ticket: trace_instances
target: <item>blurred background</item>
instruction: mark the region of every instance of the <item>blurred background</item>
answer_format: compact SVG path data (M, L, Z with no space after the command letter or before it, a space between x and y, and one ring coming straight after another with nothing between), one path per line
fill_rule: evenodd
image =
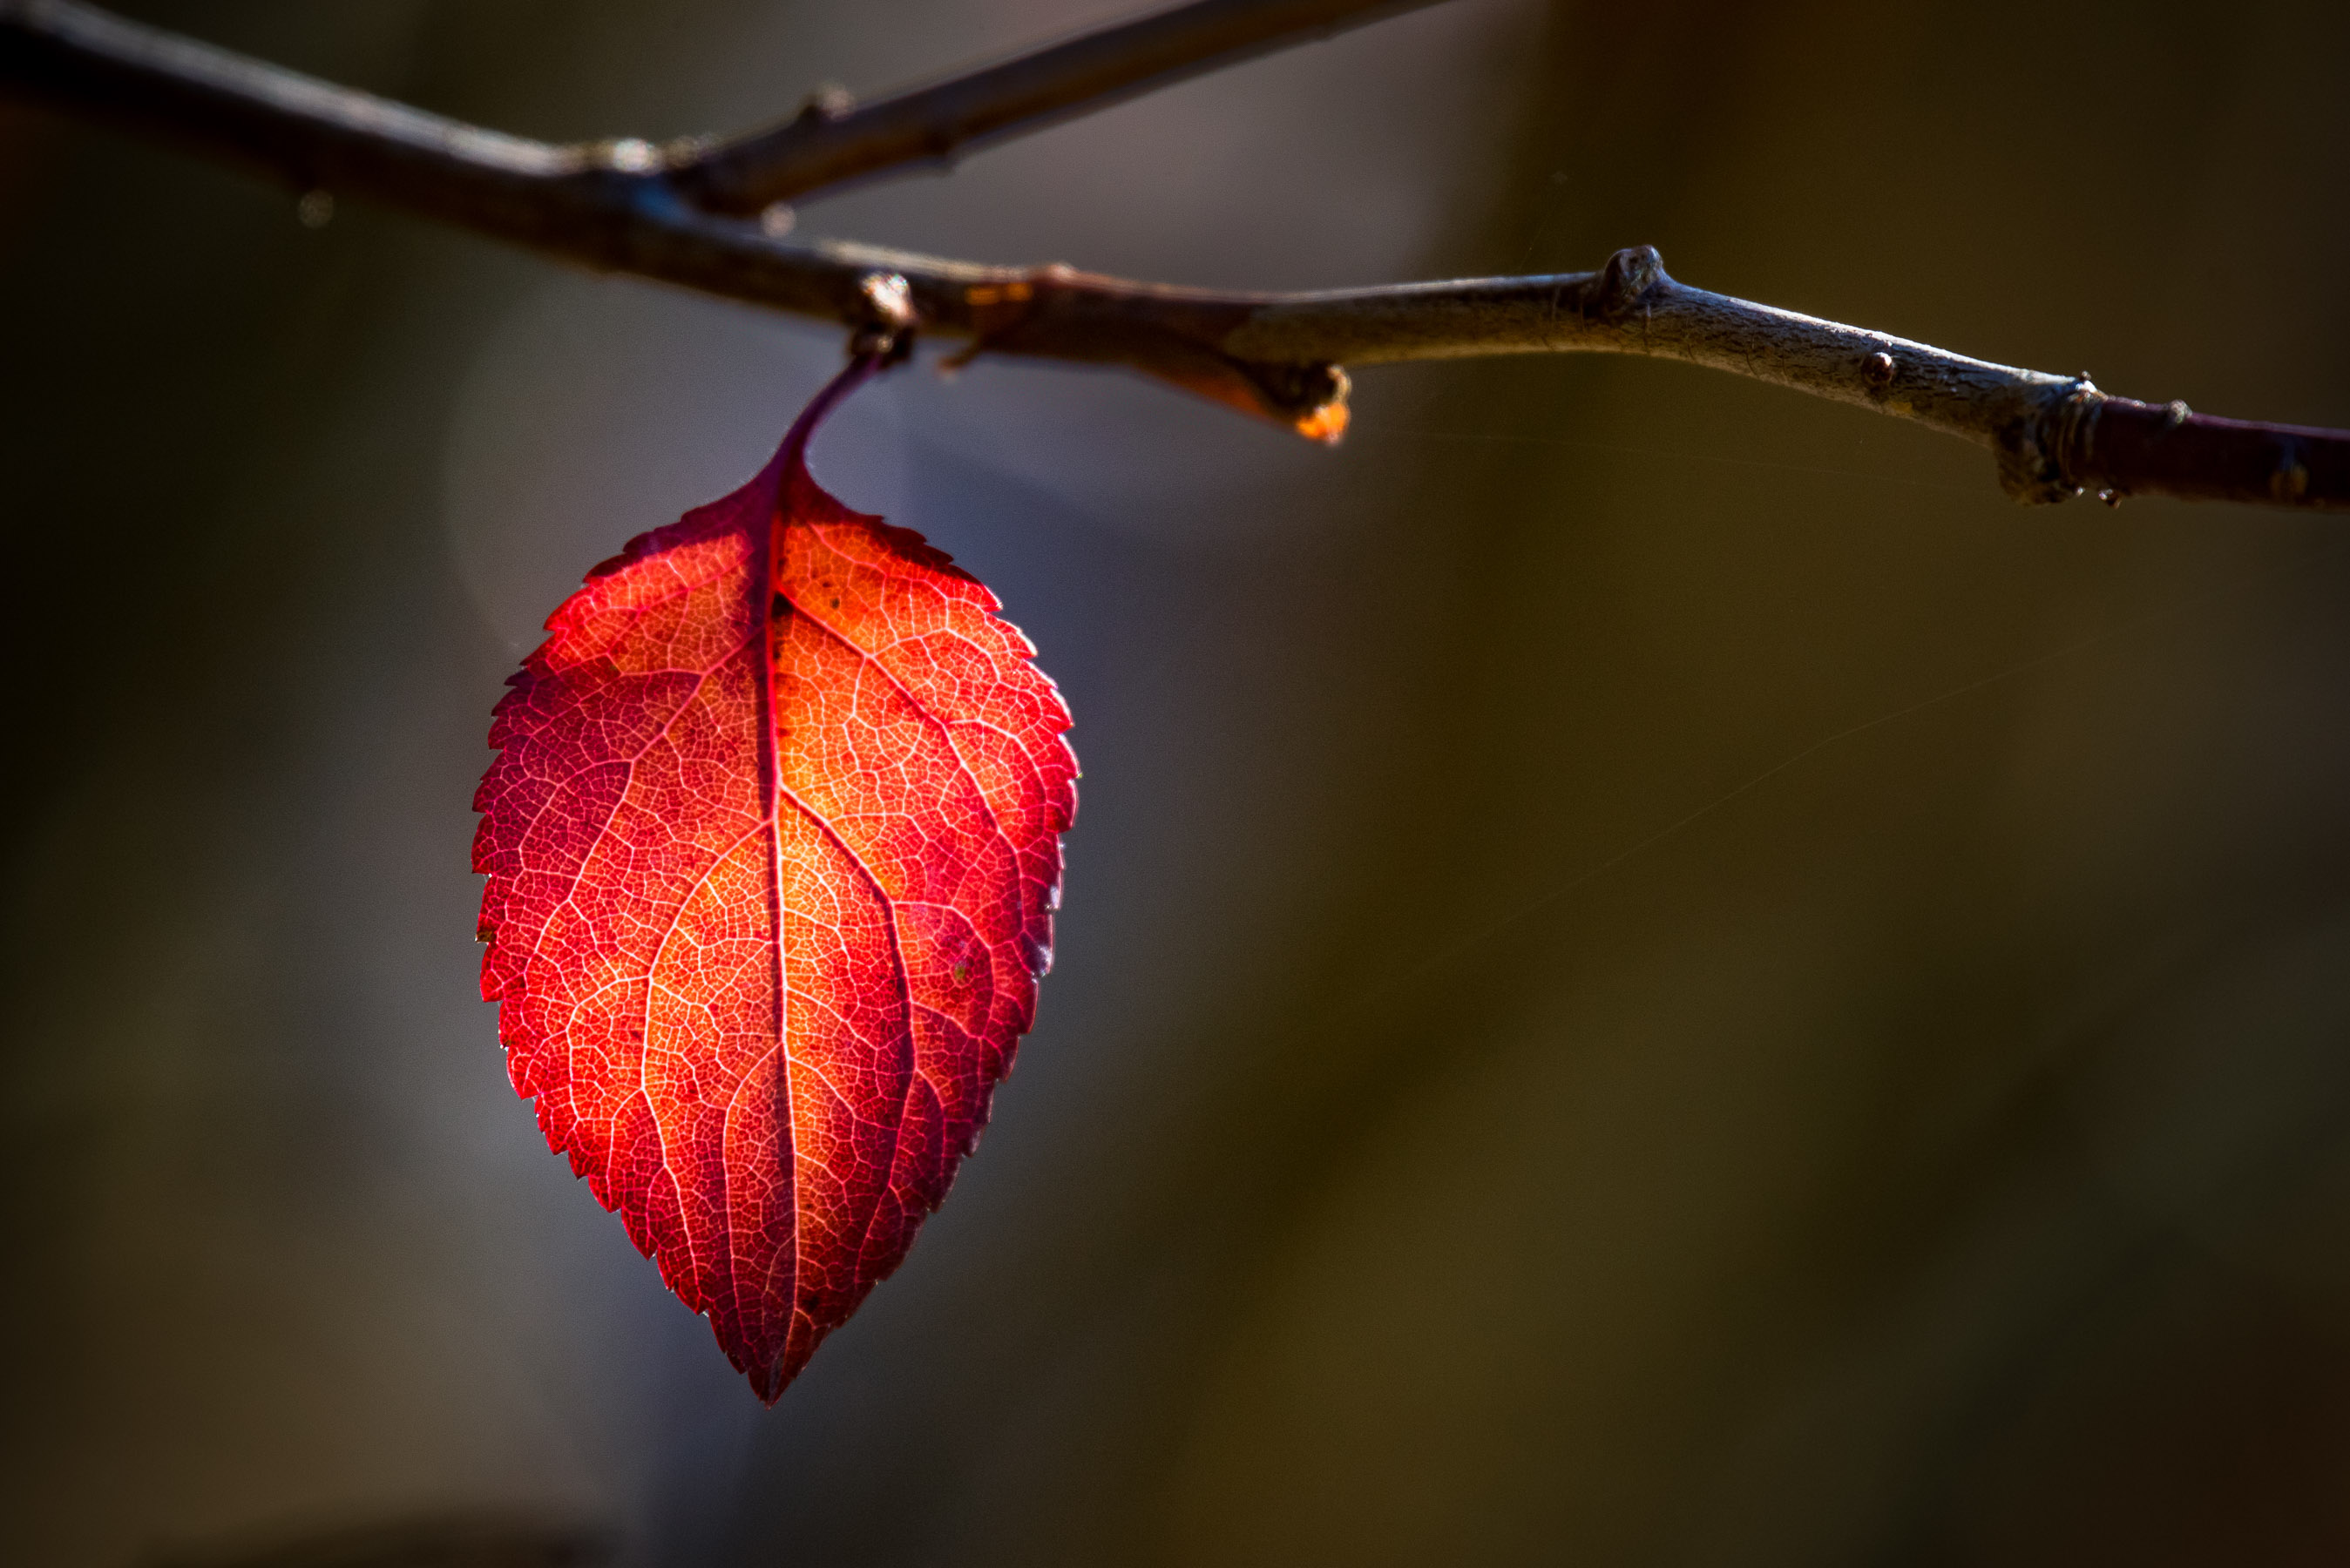
M984 361L950 382L920 367L860 397L819 441L815 468L846 500L924 531L995 587L1072 701L1085 775L1054 976L989 1135L905 1265L769 1412L538 1135L477 999L469 804L500 683L588 564L749 474L839 355L836 331L540 261L348 202L316 233L265 182L14 107L0 115L0 484L9 567L0 1007L7 1286L0 1558L68 1568L265 1552L328 1531L390 1563L422 1529L448 1561L548 1561L582 1538L633 1564L2322 1563L2350 1558L2350 546L2337 521L2157 501L2016 509L1981 452L1894 422L1678 365L1565 357L1363 371L1355 434L1335 453L1120 376ZM1463 0L1189 84L923 176L807 208L799 232L1217 286L1302 287L1593 265L1648 242L1683 280L2218 413L2350 425L2350 9L2320 3ZM486 124L553 138L732 130L788 112L820 80L879 91L1131 12L1111 0L156 0L134 15Z

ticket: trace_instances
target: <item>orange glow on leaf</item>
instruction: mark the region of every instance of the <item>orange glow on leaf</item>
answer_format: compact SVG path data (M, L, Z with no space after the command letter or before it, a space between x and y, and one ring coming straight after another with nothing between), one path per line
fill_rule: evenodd
M485 875L484 997L495 1001L515 1087L536 1100L542 1128L690 1307L707 1315L725 1353L769 1403L905 1252L976 1139L1049 964L1063 832L1076 805L1066 708L989 591L912 533L846 509L808 476L804 448L822 415L872 369L862 360L817 397L761 474L732 495L634 541L559 608L495 712L473 866Z

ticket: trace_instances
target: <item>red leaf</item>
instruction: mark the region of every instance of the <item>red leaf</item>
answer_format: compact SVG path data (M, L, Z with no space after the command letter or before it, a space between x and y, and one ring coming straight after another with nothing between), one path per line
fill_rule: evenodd
M726 1354L769 1403L904 1253L982 1128L1048 962L1063 831L1076 809L1067 711L990 592L914 534L845 509L806 473L805 443L823 415L872 369L861 360L810 404L765 470L736 493L634 541L560 607L495 711L473 866L488 876L481 919L484 998L497 1001L515 1087L536 1100L542 1128L690 1306L707 1314Z

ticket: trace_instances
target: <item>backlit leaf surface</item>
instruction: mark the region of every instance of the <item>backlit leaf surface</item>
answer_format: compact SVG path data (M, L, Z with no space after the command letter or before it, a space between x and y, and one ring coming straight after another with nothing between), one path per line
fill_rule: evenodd
M809 433L870 368L856 365L816 399L766 469L738 493L634 541L560 607L495 711L473 865L485 874L484 996L497 1002L515 1087L536 1101L542 1128L689 1305L707 1315L724 1351L770 1403L876 1282L893 1270L972 1147L1035 1006L1076 792L1066 709L990 592L913 534L846 509L812 481L803 458Z

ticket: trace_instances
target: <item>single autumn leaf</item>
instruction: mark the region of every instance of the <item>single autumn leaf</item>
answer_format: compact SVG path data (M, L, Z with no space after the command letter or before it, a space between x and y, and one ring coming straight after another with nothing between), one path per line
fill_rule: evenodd
M1068 711L989 591L915 534L846 509L809 477L804 450L824 414L877 367L857 360L800 417L764 471L735 493L632 542L562 605L498 706L489 742L499 751L477 794L484 999L496 1001L514 1085L536 1100L542 1128L691 1308L706 1314L729 1358L771 1404L819 1344L899 1262L983 1126L1048 964L1063 832L1076 810Z

